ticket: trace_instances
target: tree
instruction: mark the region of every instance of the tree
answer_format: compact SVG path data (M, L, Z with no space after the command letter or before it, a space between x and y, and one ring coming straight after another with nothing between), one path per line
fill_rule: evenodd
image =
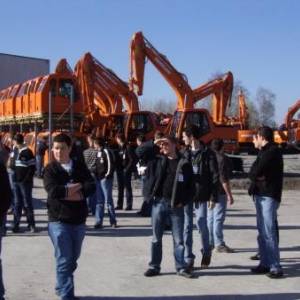
M260 126L264 125L272 127L276 127L276 122L274 121L275 115L275 106L274 102L276 97L274 93L262 87L260 87L257 91L256 96L258 119Z

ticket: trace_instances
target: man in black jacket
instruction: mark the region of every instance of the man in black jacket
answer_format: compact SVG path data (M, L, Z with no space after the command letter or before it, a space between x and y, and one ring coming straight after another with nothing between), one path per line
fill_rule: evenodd
M134 148L129 144L125 140L125 136L123 133L119 133L116 137L118 145L118 147L115 152L116 164L116 170L118 189L118 198L117 203L116 210L122 210L124 201L124 190L126 190L126 205L125 210L129 211L132 210L133 202L133 196L131 180L132 178L132 173L134 172L136 163Z
M189 162L178 153L176 147L176 140L170 136L166 136L161 139L156 140L154 143L162 148L162 154L155 155L152 160L148 163L148 167L151 171L150 183L152 188L149 196L153 199L152 218L153 239L151 249L151 260L149 264L149 269L143 274L147 277L156 276L160 274L162 255L162 240L165 222L170 218L171 222L173 241L173 250L175 262L175 267L178 275L191 279L192 275L186 268L186 264L184 260L183 228L184 224L184 212L183 208L188 202L192 201L194 191L193 176L192 168ZM152 147L148 143L148 152L154 152ZM147 147L144 142L140 147Z
M215 152L205 145L200 140L200 128L195 125L191 125L183 130L183 140L186 146L186 148L182 150L182 153L192 165L193 169L196 191L193 199L195 208L196 222L202 245L202 253L201 268L208 268L211 261L211 248L209 238L209 232L207 222L207 213L208 209L213 209L218 199L219 178L218 167ZM190 270L193 270L195 256L192 251L193 239L193 203L189 203L185 208L184 243L185 241L185 259Z
M95 223L94 228L102 229L104 215L105 205L105 201L108 209L108 214L110 221L110 223L113 228L117 228L117 224L112 194L113 186L113 179L115 167L114 156L113 152L109 148L105 146L105 141L100 137L95 138L95 147L98 152L96 160L96 167L97 189L97 194L95 216Z
M34 212L32 196L33 184L33 180L36 168L36 163L35 158L32 151L24 144L24 138L22 134L16 134L14 137L14 141L17 151L14 152L14 156L12 159L12 163L11 167L13 171L12 179L15 193L13 208L14 217L13 222L11 229L14 234L20 231L20 227L19 229L22 213L23 205L26 213L27 225L28 230L33 233L36 232Z
M2 271L2 262L1 258L2 242L2 234L1 234L4 230L6 217L6 214L11 204L12 200L12 192L9 179L8 173L5 165L1 162L0 163L0 183L1 181L0 187L0 299L4 299L5 290L3 282Z
M80 255L83 241L85 236L86 224L86 220L88 213L86 198L95 192L95 181L83 161L70 159L70 154L72 147L72 142L69 135L62 133L54 137L53 142L53 152L55 160L45 167L43 180L44 186L47 193L48 223L48 232L55 250L56 266L56 285L55 289L56 293L63 300L74 300L79 298L74 296L74 273L77 267L77 261Z
M251 271L254 274L266 274L271 278L279 278L283 276L283 272L280 263L280 258L277 234L276 233L276 221L277 211L281 201L283 177L283 159L281 151L273 141L273 130L267 126L263 126L258 129L257 134L254 138L254 142L260 150L255 161L251 167L249 177L251 181L249 189L249 195L252 196L255 203L256 211L258 234L257 242L258 240L260 263L256 268L252 268Z

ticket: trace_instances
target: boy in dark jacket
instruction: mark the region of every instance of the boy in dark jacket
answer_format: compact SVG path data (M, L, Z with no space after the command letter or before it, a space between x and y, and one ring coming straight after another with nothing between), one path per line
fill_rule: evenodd
M33 233L36 232L34 212L32 196L33 184L33 180L36 168L36 163L35 158L32 151L24 144L24 138L22 134L16 134L14 137L14 141L16 149L12 161L11 167L13 171L12 180L14 188L15 195L14 199L13 208L14 217L13 222L11 229L14 234L20 231L20 227L19 229L22 213L23 206L26 213L27 225L28 230Z
M178 275L191 279L192 275L186 268L186 264L184 260L183 228L184 224L184 212L183 207L192 200L194 189L192 168L190 164L186 159L181 157L176 148L176 140L170 136L166 136L161 139L156 140L155 144L162 148L162 154L155 155L148 165L150 170L155 171L150 173L152 189L149 196L153 199L152 218L153 239L151 249L151 260L149 264L149 269L143 274L147 277L156 276L160 274L162 255L162 240L165 222L170 218L174 247L174 251L175 267ZM153 146L145 143L139 147L147 147L148 152L153 152Z
M283 179L283 159L281 151L273 141L273 130L267 126L263 126L258 129L257 134L254 138L254 145L260 150L255 161L251 167L249 177L251 181L248 195L252 196L255 203L257 221L259 254L260 262L258 266L250 270L254 274L266 274L271 278L279 278L283 276L283 272L280 263L280 258L277 234L276 233L276 221L277 211L281 202Z
M2 233L4 230L6 218L6 214L11 204L12 200L12 192L9 179L8 173L5 165L1 162L0 163L0 183L1 181L0 188L0 299L4 299L5 290L3 282L2 271L2 262L1 258L2 242Z
M94 193L96 187L94 180L85 164L80 161L70 159L70 154L72 147L71 139L69 135L62 133L54 137L53 142L53 152L55 160L45 167L43 180L45 189L48 195L47 197L48 219L49 219L48 226L49 235L55 250L57 280L55 289L57 294L62 300L67 299L77 299L74 295L74 285L73 274L77 267L77 261L80 255L86 227L86 220L88 213L86 198Z
M117 135L118 148L115 152L116 162L116 171L118 187L118 198L117 203L116 210L122 210L124 201L124 190L126 190L126 205L125 210L132 210L133 202L133 197L131 181L132 175L135 169L136 159L134 149L130 144L126 143L124 134L121 133Z
M196 219L196 223L201 240L202 248L202 253L201 268L208 268L211 261L211 249L209 239L209 233L207 223L207 213L208 209L213 209L218 199L219 177L216 156L214 152L200 141L200 128L194 124L184 129L183 134L183 140L186 146L182 151L182 155L192 164L196 191L193 199L194 203ZM193 239L193 203L189 203L185 208L185 224L184 231L185 253L185 259L190 270L193 270L195 256L192 251Z
M115 167L114 156L113 152L109 148L105 146L104 140L100 137L95 139L95 147L98 152L96 160L96 167L97 189L97 194L95 214L95 223L94 228L102 228L104 215L105 201L108 209L108 214L110 221L110 223L113 228L117 228L117 224L112 194L113 186L113 179Z

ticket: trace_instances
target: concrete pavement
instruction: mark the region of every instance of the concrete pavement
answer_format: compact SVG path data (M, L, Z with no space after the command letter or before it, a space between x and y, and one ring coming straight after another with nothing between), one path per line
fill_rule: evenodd
M257 248L256 237L257 236L254 205L245 190L234 190L235 204L229 208L225 224L225 240L228 245L236 250L235 254L213 253L211 267L205 270L200 269L200 242L198 232L194 229L194 251L196 255L194 279L187 279L176 275L172 251L172 241L170 232L166 232L163 242L163 259L161 276L149 278L143 276L143 272L147 269L150 256L151 230L150 219L137 216L136 211L140 208L141 202L140 192L137 187L134 191L134 211L117 211L118 229L111 229L107 215L102 230L93 229L93 218L89 216L87 232L75 277L76 294L81 300L124 299L177 299L230 300L235 299L291 300L300 299L300 284L299 280L300 262L300 190L284 191L282 204L278 214L280 229L281 260L285 276L280 279L270 279L264 275L251 275L249 269L257 264L248 258L255 253ZM55 278L55 265L52 245L47 234L47 219L45 205L45 195L41 180L36 178L34 192L38 233L31 234L25 231L26 225L23 220L22 227L24 232L16 234L9 233L3 240L2 256L7 300L59 300L54 292ZM12 221L9 215L8 224Z

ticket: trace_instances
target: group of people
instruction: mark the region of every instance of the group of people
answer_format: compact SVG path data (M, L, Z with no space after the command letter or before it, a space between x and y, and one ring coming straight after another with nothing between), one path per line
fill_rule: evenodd
M222 149L223 141L217 139L212 141L210 147L200 141L200 128L192 124L183 130L183 140L186 147L179 151L176 146L177 142L173 137L163 136L155 140L142 143L136 150L138 157L147 159L146 178L144 189L145 196L153 203L152 212L152 223L153 237L151 247L151 257L148 268L143 275L150 277L159 275L161 270L162 254L162 241L165 223L170 219L173 240L175 267L177 274L192 279L195 256L193 252L193 213L195 212L196 225L199 232L202 246L201 268L208 268L211 262L212 251L231 253L235 251L224 243L223 228L226 213L227 203L233 204L234 200L230 188L229 176L232 169L232 165ZM277 211L280 205L282 192L283 170L283 159L281 151L273 141L273 130L267 126L261 126L253 137L253 143L259 150L257 157L251 168L249 176L251 182L248 193L253 199L256 209L258 236L259 263L257 267L250 269L252 274L265 274L270 278L279 278L284 275L280 263L277 216Z
M142 135L137 137L138 146L135 150L125 142L125 137L121 134L117 135L118 148L113 150L109 148L101 137L89 136L89 148L83 152L81 157L74 155L72 138L63 132L53 138L52 151L55 159L43 169L43 184L47 193L48 231L55 250L56 268L56 283L55 290L62 300L76 300L73 276L81 250L85 234L85 225L89 210L94 206L95 228L102 228L105 206L107 205L109 220L112 228L117 228L116 209L123 209L124 188L126 192L126 210L132 210L132 200L131 175L136 164L135 155L138 159L138 167L142 182L143 203L139 213L151 216L151 221L153 234L149 267L143 275L150 277L159 275L161 271L162 253L162 240L166 223L170 224L173 240L173 251L176 271L179 276L191 278L196 256L193 250L193 220L195 219L201 244L201 268L208 268L211 262L212 251L230 253L235 252L224 242L223 227L226 214L227 204L233 204L234 200L231 192L229 179L232 168L231 162L224 152L222 140L212 140L210 147L200 141L200 128L192 124L184 129L182 140L186 146L178 150L176 138L158 132L153 140L145 141ZM281 152L273 141L273 133L271 128L265 126L258 129L257 134L253 136L253 142L260 151L250 171L250 180L249 195L253 198L257 214L258 243L260 263L250 271L254 274L266 274L271 278L278 278L284 276L279 259L278 238L276 234L277 211L281 200L283 171L283 161ZM28 227L34 233L35 227L31 193L35 168L35 160L33 154L24 144L23 135L14 136L16 151L12 151L11 157L14 162L12 168L15 197L12 231L18 232L22 212L21 195L25 201ZM11 202L12 193L1 193L0 223L5 226L5 214ZM11 192L5 166L2 169L0 161L0 174L2 182L7 184L0 187ZM115 171L118 184L118 198L116 208L112 196L113 180ZM0 300L4 298L4 287L0 280Z

